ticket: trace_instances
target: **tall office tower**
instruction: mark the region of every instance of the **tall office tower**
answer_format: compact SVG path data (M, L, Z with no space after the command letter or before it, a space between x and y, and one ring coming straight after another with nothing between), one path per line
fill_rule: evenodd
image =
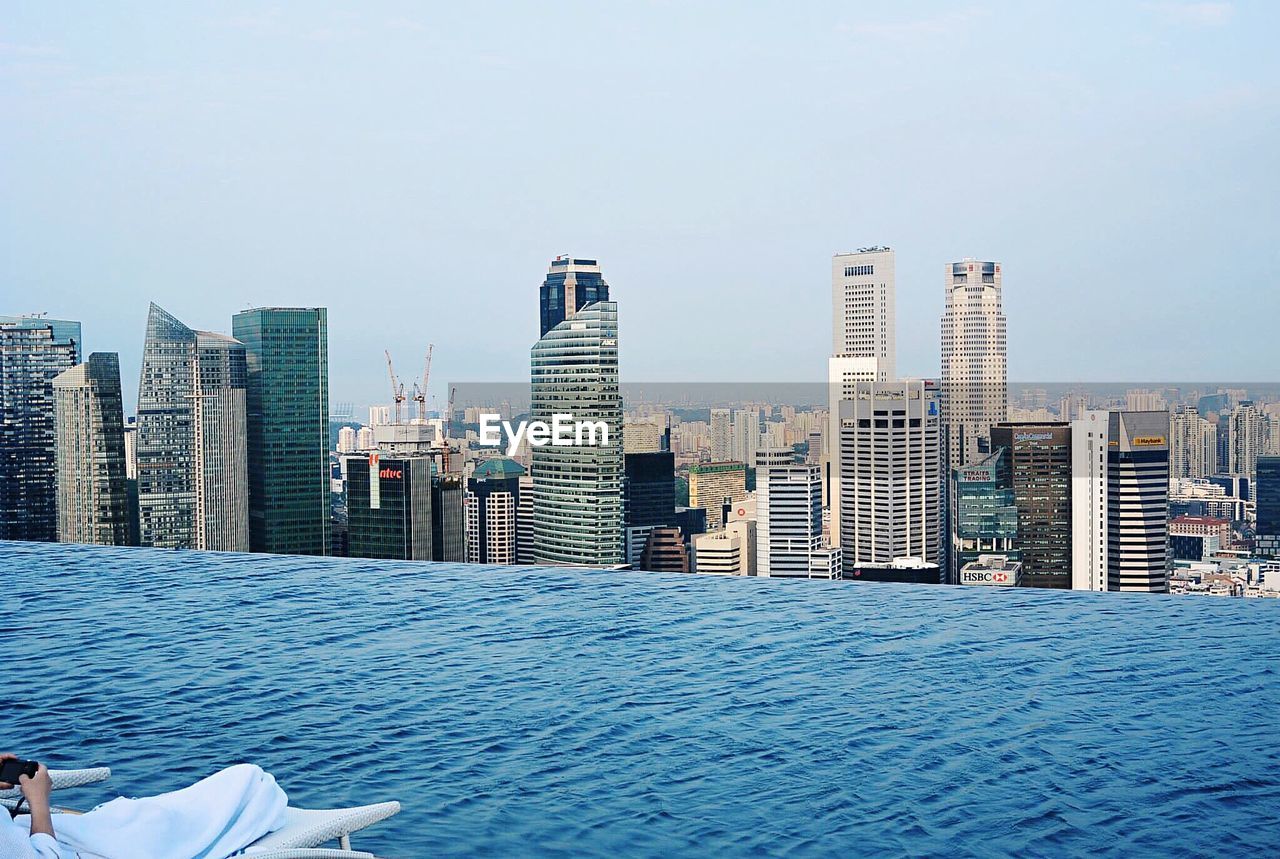
M1059 422L1038 423L1002 423L991 429L991 444L996 448L1004 448L1008 457L1012 488L1018 513L1018 545L1023 555L1023 586L1065 589L1071 587L1072 561L1072 429L1070 424Z
M589 422L596 427L592 439L584 430L579 443L560 446L548 444L533 447L531 469L534 485L535 557L539 563L602 566L623 564L622 453L622 416L619 380L617 303L606 301L587 303L547 330L548 293L562 288L569 298L576 293L567 282L552 289L550 274L543 288L544 335L531 349L531 419L551 424L555 415L570 415L570 421ZM596 290L606 289L602 280Z
M1170 448L1171 478L1206 478L1218 472L1217 455L1217 429L1214 423L1200 416L1195 407L1183 405L1176 407L1170 416Z
M519 498L517 508L517 564L528 565L536 563L534 528L533 502L534 496L532 475L526 474L520 476L518 483Z
M755 459L755 453L761 447L760 412L756 409L742 409L733 411L732 450L731 459L746 463L753 463Z
M1256 467L1256 460L1259 455L1265 455L1269 446L1269 429L1268 418L1254 402L1246 400L1238 404L1229 414L1229 474L1252 477Z
M725 523L724 507L746 498L746 466L743 462L727 461L698 464L690 466L688 474L689 488L689 506L706 510L706 529L710 532L718 531Z
M124 425L124 445L126 461L126 476L129 481L137 481L137 429L136 416L127 419Z
M819 466L795 462L794 452L790 448L758 450L756 458L756 541L756 575L764 577L837 579L841 574L840 549L822 545L821 477Z
M136 535L132 534L126 472L123 411L118 356L114 353L92 353L87 361L61 373L52 381L55 412L58 536L60 542L124 545L136 544Z
M433 561L432 490L433 459L429 454L415 453L391 456L372 453L365 456L347 457L348 553L349 557Z
M937 384L924 380L907 380L884 384L861 382L855 385L852 398L839 402L840 492L841 519L838 532L846 577L862 564L886 564L900 558L916 558L928 564L940 564L941 467L940 454L940 414Z
M518 535L517 512L521 506L520 479L525 473L525 469L513 460L501 456L482 461L468 480L468 489L465 499L466 533L466 561L470 563L512 565L518 563Z
M1091 410L1071 425L1072 467L1072 588L1082 590L1161 592L1168 591L1168 560L1169 414L1165 411L1136 412Z
M247 402L247 363L244 345L227 335L192 330L153 303L150 307L139 388L137 440L140 540L143 546L238 551L248 551Z
M433 469L431 481L432 505L432 560L444 562L466 562L465 486L462 475L458 472L439 473Z
M602 277L601 269L596 260L576 259L561 255L551 262L548 273L540 289L540 337L544 337L559 324L572 317L592 303L609 301L609 287Z
M693 536L694 572L702 574L755 576L756 572L756 545L757 541L756 522L752 518L728 522L722 531L710 534L702 534Z
M710 453L712 462L722 462L731 460L733 456L733 428L731 410L712 408L710 412Z
M1020 561L1022 552L1018 547L1018 507L1013 485L1009 450L1003 447L997 447L987 458L953 470L949 494L951 531L951 546L948 559L950 565L949 582L960 583L959 572L965 565L978 560L984 555L997 555Z
M674 453L668 451L624 453L624 469L625 477L623 485L625 544L626 563L639 566L650 533L655 529L675 525Z
M253 308L232 316L232 335L245 346L247 365L247 403L249 499L249 544L251 551L281 554L325 555L329 545L329 430L327 312L325 308Z
M949 468L961 467L990 451L990 428L1008 418L1006 319L1002 307L1002 277L1000 263L966 259L946 266L945 305L941 328L941 405Z
M896 380L895 307L895 257L892 249L877 246L834 255L832 261L833 355L869 359L875 362L875 382L890 382Z
M80 362L80 323L68 321L0 316L0 540L56 541L58 537L55 418L53 381L56 376Z
M1259 554L1274 558L1280 558L1280 456L1260 456L1256 463L1256 481L1255 486L1256 510L1256 547Z

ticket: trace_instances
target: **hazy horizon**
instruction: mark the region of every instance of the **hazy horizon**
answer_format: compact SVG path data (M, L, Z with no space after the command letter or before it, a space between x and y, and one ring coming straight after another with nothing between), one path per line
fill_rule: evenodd
M228 331L232 314L252 304L329 307L331 402L377 401L388 387L383 350L390 349L402 377L419 376L427 343L435 343L433 395L443 398L446 379L524 379L537 329L537 286L557 253L597 258L619 304L623 379L823 379L830 346L830 254L881 243L897 250L897 362L900 376L937 377L945 263L969 256L1003 263L1011 378L1175 379L1274 378L1280 350L1273 335L1280 212L1280 63L1268 42L1280 23L1280 7L1264 3L1000 4L883 3L780 5L652 3L621 6L586 3L426 7L411 3L337 4L11 5L0 27L0 106L9 122L0 146L0 314L43 312L83 322L86 351L119 351L127 408L133 409L148 301L154 300L193 328Z

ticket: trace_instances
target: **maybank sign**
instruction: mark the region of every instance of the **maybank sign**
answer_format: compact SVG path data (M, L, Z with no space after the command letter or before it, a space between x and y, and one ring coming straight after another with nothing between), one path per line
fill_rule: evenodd
M479 417L479 441L482 446L500 446L504 433L507 440L507 457L514 457L522 442L527 439L531 446L540 447L545 445L573 447L584 446L604 446L609 444L609 428L605 421L575 420L573 414L554 414L550 423L543 421L521 421L514 424L504 420L497 413L482 413Z
M1131 447L1143 447L1164 446L1166 443L1166 437L1162 436L1138 436L1131 440Z

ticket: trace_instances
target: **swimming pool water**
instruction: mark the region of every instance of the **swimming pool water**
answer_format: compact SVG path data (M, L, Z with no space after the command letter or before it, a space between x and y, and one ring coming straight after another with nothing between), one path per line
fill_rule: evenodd
M948 855L1275 855L1280 846L1280 602L748 579L574 570L536 570L0 542L0 747L62 766L111 765L112 783L63 793L61 802L90 806L117 793L140 795L176 788L231 762L252 761L275 773L295 804L315 807L399 799L403 813L355 837L353 845L389 856L815 855L893 853Z

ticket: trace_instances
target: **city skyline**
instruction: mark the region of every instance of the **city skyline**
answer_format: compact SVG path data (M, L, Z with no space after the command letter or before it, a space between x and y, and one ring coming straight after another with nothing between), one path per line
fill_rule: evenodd
M537 331L524 309L538 270L558 251L603 260L628 311L628 379L682 379L695 366L702 381L819 379L826 355L825 260L834 253L880 242L897 251L898 376L937 374L937 266L966 257L1000 260L1008 277L1010 380L1259 381L1278 360L1261 314L1235 314L1228 350L1196 304L1164 300L1219 283L1229 297L1222 310L1267 302L1277 229L1275 64L1264 44L1279 12L1259 5L1153 3L1118 9L818 5L802 16L764 8L688 10L675 20L651 9L509 9L479 32L454 10L417 20L411 7L373 11L284 5L273 16L154 9L154 24L189 38L160 43L118 11L90 8L66 17L36 6L13 11L0 34L0 104L18 131L0 143L7 192L0 208L0 275L14 311L86 320L86 351L119 351L126 406L134 402L146 305L151 299L204 330L225 330L229 313L251 306L328 306L334 325L332 402L367 400L381 378L383 348L411 366L434 341L439 378L518 379ZM677 306L683 319L718 319L720 331L673 353L662 336ZM602 134L568 137L558 119L564 104L589 104ZM738 344L778 339L793 348L750 362ZM547 62L542 44L570 36L581 49ZM964 186L964 218L946 200ZM1133 318L1148 322L1135 350ZM1095 349L1077 349L1085 329Z

